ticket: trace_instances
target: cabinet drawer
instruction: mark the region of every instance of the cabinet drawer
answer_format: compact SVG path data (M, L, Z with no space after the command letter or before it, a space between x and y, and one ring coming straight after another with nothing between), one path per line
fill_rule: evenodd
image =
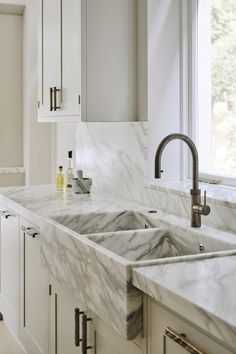
M190 324L167 310L149 298L148 305L148 333L149 341L148 345L150 354L186 354L190 353L195 354L229 354L236 353L236 350L231 351L212 339Z

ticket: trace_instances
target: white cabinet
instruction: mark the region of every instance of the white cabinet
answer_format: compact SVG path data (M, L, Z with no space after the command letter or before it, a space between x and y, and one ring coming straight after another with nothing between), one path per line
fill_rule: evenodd
M17 337L19 333L19 266L19 218L14 212L7 210L1 210L1 226L0 257L1 261L0 265L1 273L1 284L0 307L0 311L2 314L6 323Z
M20 229L20 269L21 275L20 282L21 286L20 293L20 306L21 310L20 315L20 338L21 342L29 354L48 354L48 278L47 271L42 267L40 252L40 235L38 227L21 218Z
M76 121L80 121L81 81L81 0L52 0L48 1L44 0L40 0L38 50L38 66L39 70L38 81L38 120L41 122Z
M88 309L82 304L67 290L61 285L51 278L50 283L50 354L120 354L144 354L144 350L134 342L125 340Z
M85 307L65 289L59 284L55 280L51 279L50 282L50 354L82 354L82 337L84 334L82 328L83 315L87 313ZM88 331L87 342L89 339L91 347L94 347L94 342L91 344L91 335L89 335L90 331L91 324L86 324L86 328ZM93 354L93 349L87 352Z
M231 354L236 353L236 350L231 351L214 340L193 326L186 322L181 318L171 312L149 298L148 303L148 354L185 354L189 353L200 354Z
M114 121L147 121L147 0L140 0L40 0L39 13L38 60L39 73L38 78L38 122L54 122L85 121L95 122Z

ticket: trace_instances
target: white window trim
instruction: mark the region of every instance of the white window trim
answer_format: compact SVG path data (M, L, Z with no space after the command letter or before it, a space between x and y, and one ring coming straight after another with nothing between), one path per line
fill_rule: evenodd
M197 128L198 106L198 18L199 0L183 0L181 3L181 22L180 26L181 30L181 37L182 41L181 46L181 90L182 96L181 100L182 132L190 136L195 143L197 140ZM236 187L236 178L219 174L200 173L200 179L205 181L209 180L209 184L212 181L218 181L218 185L226 185ZM181 153L181 160L182 180L190 179L191 173L192 159L187 149L182 148Z
M197 134L196 122L197 120L197 100L192 98L197 97L197 74L196 70L197 66L197 17L196 17L198 6L198 0L183 0L180 2L181 6L180 29L181 33L180 37L181 39L181 51L180 49L181 57L181 76L180 80L181 104L181 132L188 135L196 142ZM182 174L181 179L185 180L190 178L191 172L192 158L189 153L189 150L183 145L181 149L181 168Z

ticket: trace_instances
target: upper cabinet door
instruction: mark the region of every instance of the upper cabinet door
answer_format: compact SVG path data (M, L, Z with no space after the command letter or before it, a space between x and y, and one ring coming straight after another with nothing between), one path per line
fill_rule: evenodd
M81 5L80 0L41 0L40 8L38 45L39 63L38 112L38 121L43 122L72 121L80 120L81 71Z
M61 108L61 113L71 116L80 116L81 87L81 0L62 0L62 51L61 56L62 60L61 65L62 85Z

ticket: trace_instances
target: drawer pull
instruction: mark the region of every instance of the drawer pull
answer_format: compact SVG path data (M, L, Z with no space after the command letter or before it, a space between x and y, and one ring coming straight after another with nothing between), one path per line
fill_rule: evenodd
M56 111L60 109L61 108L60 105L57 104L57 93L60 93L61 90L56 87L54 87L53 90L53 95L54 93L53 100L53 110Z
M82 354L87 354L87 351L93 348L91 347L93 346L88 346L87 342L88 336L87 329L88 331L87 327L87 323L93 319L87 317L87 315L83 314L82 321L82 327L83 331L82 336Z
M80 336L80 315L84 314L85 313L78 308L75 308L75 338L74 343L75 341L75 346L78 347L79 347L81 342L82 342L82 338Z
M193 343L187 340L185 335L183 334L179 334L175 331L170 328L171 327L167 327L165 328L164 343L164 354L166 354L166 337L170 338L172 340L177 344L180 346L189 353L194 354L206 354L208 353L204 352L196 347Z
M33 238L34 238L39 235L39 232L35 229L32 227L26 227L22 225L21 228L22 231L27 235Z
M53 111L53 89L54 88L50 87L50 111Z

